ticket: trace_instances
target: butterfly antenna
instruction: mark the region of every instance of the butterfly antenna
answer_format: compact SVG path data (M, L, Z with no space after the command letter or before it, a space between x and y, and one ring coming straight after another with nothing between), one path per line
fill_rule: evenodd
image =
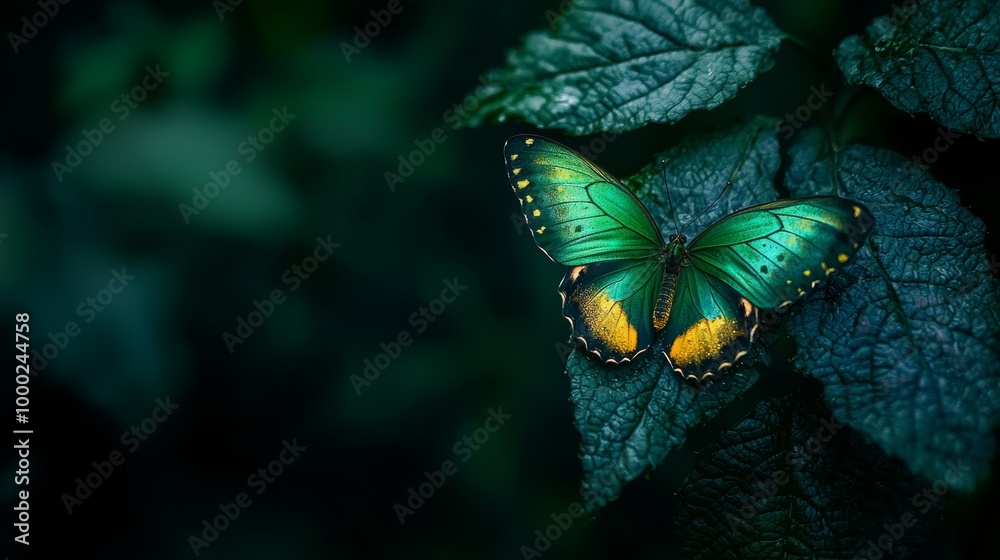
M676 207L673 204L670 195L670 190L667 181L666 163L665 160L661 160L661 169L668 203L674 223L675 227L674 231L679 233L680 227L677 221Z
M679 233L683 233L683 230L695 222L701 217L718 202L726 191L732 184L732 180L729 180L724 187L713 201L700 212L695 218L688 222L685 226Z

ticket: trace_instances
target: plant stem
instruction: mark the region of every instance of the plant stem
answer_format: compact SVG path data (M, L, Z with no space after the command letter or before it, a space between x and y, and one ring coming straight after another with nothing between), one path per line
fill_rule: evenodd
M804 41L797 37L790 35L786 35L787 40L803 54L815 66L819 73L823 74L826 70L827 66L826 61L822 58Z

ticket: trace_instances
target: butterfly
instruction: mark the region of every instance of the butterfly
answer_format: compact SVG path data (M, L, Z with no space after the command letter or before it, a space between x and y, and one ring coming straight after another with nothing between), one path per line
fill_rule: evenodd
M567 147L539 136L520 135L507 140L504 150L508 176L536 244L552 261L570 267L559 286L563 314L570 322L573 339L606 363L624 363L650 348L657 334L663 337L662 351L672 369L689 379L702 380L736 364L749 350L757 334L762 310L779 310L805 295L853 257L875 225L873 215L861 204L844 198L828 196L780 200L739 210L715 222L689 242L680 230L666 241L644 205L619 180Z

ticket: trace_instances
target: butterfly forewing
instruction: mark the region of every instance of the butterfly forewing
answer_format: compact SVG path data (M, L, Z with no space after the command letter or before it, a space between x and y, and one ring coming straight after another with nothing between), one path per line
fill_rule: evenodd
M741 210L718 221L693 240L688 249L689 262L700 270L725 282L757 307L771 309L786 305L806 293L851 259L870 234L874 221L870 212L858 203L838 197L814 197L801 199L782 200Z
M566 147L538 136L514 136L503 148L509 178L536 243L554 261L569 266L585 265L602 261L650 258L663 246L662 236L649 214L639 201L613 177Z

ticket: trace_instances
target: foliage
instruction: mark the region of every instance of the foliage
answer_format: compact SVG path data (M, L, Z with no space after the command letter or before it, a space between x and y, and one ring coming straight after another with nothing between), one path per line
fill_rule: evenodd
M651 163L626 181L668 236L675 218L684 224L708 206L728 179L735 182L725 196L692 226L692 235L738 208L775 199L781 192L796 196L835 194L863 202L875 215L875 232L852 262L794 312L783 328L797 345L796 370L820 383L802 378L787 396L763 402L747 418L726 430L703 456L680 490L685 505L678 517L695 557L809 555L834 558L861 553L925 480L943 479L956 463L970 466L951 486L970 491L984 475L994 453L990 433L1000 422L1000 306L997 280L991 272L982 222L959 203L956 194L917 165L889 150L841 142L839 130L850 118L842 87L831 123L802 132L790 147L778 144L778 124L765 118L686 139L647 160ZM785 37L764 11L736 0L644 1L585 0L552 21L554 29L532 32L491 76L491 97L465 122L469 126L516 117L534 125L579 134L629 131L650 123L674 123L696 110L711 111L774 65L776 49ZM846 38L834 54L847 84L871 85L892 104L909 113L926 113L943 126L987 138L999 135L1000 7L986 0L928 0L906 14L877 18L863 35ZM576 350L566 363L581 441L585 485L600 506L617 497L624 486L684 444L688 429L714 416L768 373L766 365L725 376L706 388L682 382L653 351L623 366L605 365ZM742 498L753 494L756 479L781 466L774 461L807 438L827 418L849 426L776 497L768 498L751 522L725 523L727 516L738 516ZM911 530L891 547L891 556L903 555L917 542ZM666 206L659 160L664 160L675 208ZM790 163L779 181L781 158Z

